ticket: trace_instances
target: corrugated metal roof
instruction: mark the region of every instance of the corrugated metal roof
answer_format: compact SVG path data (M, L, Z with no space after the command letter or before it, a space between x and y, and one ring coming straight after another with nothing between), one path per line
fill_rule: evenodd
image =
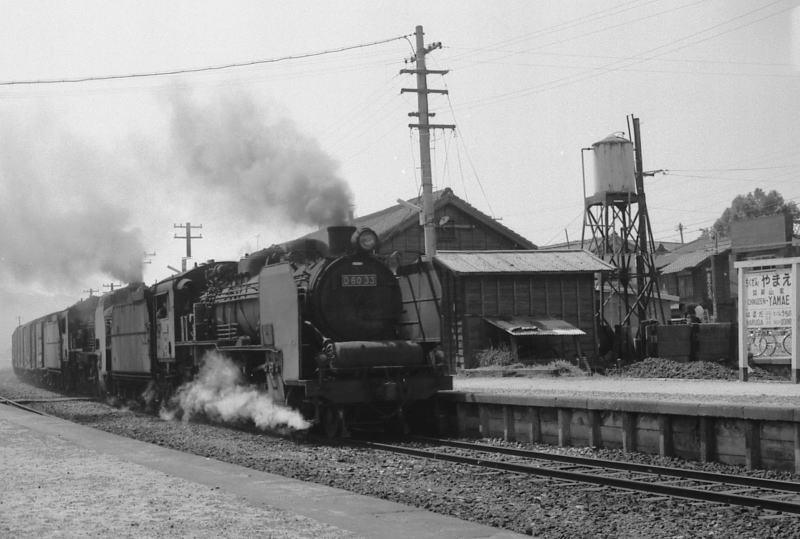
M533 273L556 272L588 272L609 271L614 268L589 252L577 250L565 250L561 251L549 250L514 250L512 251L438 251L435 257L436 261L455 273L513 273L528 272Z
M484 319L489 323L510 334L516 336L577 336L586 335L585 332L563 320L552 318L533 318L521 317L499 318L485 317Z
M710 251L701 250L681 255L660 270L662 274L666 274L677 273L684 270L696 267L710 257L713 253Z

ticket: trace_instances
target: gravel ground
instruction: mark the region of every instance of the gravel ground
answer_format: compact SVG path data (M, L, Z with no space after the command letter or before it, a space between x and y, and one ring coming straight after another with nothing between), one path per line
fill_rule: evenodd
M35 405L45 411L86 425L149 442L273 473L332 486L425 508L433 511L541 537L554 538L590 537L671 538L708 537L800 537L800 518L769 514L756 510L652 497L613 489L531 478L504 472L478 470L472 467L432 461L362 449L320 446L208 424L168 422L149 415L92 402L73 401ZM716 471L732 471L732 467L716 464L696 465L645 455L630 455L608 450L565 448L557 452L585 454L666 465L680 465ZM16 398L50 394L46 390L18 384L9 371L0 371L0 394ZM796 480L798 476L762 471L754 475ZM553 448L533 446L537 449Z
M0 421L0 475L6 485L14 485L0 494L0 536L17 538L68 537L192 537L196 538L249 537L314 538L322 537L335 538L354 537L347 532L289 512L269 507L255 507L241 503L233 495L175 478L154 470L76 446L51 435L38 441L34 449L31 445L30 433L25 429ZM130 491L149 493L146 498L129 496ZM108 518L108 507L116 507L114 517ZM78 494L61 499L64 491ZM102 482L103 489L95 488ZM36 458L30 458L33 449Z

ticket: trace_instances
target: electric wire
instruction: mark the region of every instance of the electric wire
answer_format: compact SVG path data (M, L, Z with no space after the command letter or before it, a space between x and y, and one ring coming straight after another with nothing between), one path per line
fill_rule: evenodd
M662 0L651 0L643 3L638 0L634 0L609 8L605 8L574 19L536 30L530 33L500 41L480 49L481 52L494 51L498 50L497 47L517 43L538 37L575 28L587 23L592 23L605 18L617 16L624 12L643 7L647 5L661 1ZM472 52L452 57L450 61L457 61L464 57L470 56Z
M459 137L456 141L460 141L464 149L465 156L471 169L489 210L489 214L494 220L496 217L484 188L467 148L465 143L463 137ZM453 119L454 124L459 125L458 121L457 121L450 93L446 81L442 82L448 91L446 95L449 109Z
M607 32L618 28L627 27L634 23L638 23L646 20L700 4L707 0L695 0L680 6L674 6L668 9L663 10L609 26L598 28L588 32L584 32L574 36L538 45L531 49L523 52L528 53L544 48L556 45L560 45L567 42L585 38L594 35ZM485 62L482 61L471 62L470 67L474 67ZM494 60L506 58L516 54L508 54L494 59Z
M731 18L665 44L644 51L634 56L635 60L631 60L625 65L616 65L622 62L613 62L592 70L594 72L579 76L568 76L550 81L531 87L495 95L485 99L478 99L462 104L461 108L474 108L507 100L520 98L592 79L602 75L618 71L636 64L646 62L653 59L720 36L757 23L794 8L788 7L760 18L688 43L681 43L725 25L771 7L783 1L777 0L765 5ZM674 48L655 54L651 54L668 47Z
M379 45L402 39L407 39L412 33L387 39L307 53L290 55L273 58L253 60L242 62L192 68L188 68L160 71L155 71L115 75L103 75L71 78L5 81L0 81L0 86L37 85L54 84L66 84L113 80L155 77L215 71L266 64L310 58Z
M789 68L794 66L790 63L780 62L760 62L737 60L713 60L694 58L659 58L658 62L687 64L688 63L746 66L773 67ZM518 55L531 54L539 56L552 56L566 58L593 59L628 61L638 59L634 56L621 56L590 54L583 54L559 52L541 51L537 49L519 50L501 50L497 51L510 55ZM475 53L484 52L486 48L480 48L447 46L446 49L457 50L466 50Z

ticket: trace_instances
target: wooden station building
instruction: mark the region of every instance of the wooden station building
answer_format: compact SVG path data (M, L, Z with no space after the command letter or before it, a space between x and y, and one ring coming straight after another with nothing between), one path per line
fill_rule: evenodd
M441 325L441 343L452 370L477 367L480 351L493 347L508 346L516 360L530 362L585 355L591 358L597 355L598 337L595 327L596 302L594 272L611 270L610 266L588 252L577 250L540 251L533 243L474 207L446 188L433 194L437 249L433 264L443 288L435 293L440 300L437 308ZM422 200L416 198L352 220L352 226L372 228L380 238L378 253L397 266L414 264L424 252L424 234L417 208ZM325 241L327 232L320 230L305 237Z

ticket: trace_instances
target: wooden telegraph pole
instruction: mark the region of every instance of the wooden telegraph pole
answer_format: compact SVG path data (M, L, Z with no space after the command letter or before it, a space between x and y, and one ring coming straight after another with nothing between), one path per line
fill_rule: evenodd
M181 236L174 234L174 239L186 239L186 256L182 260L182 271L186 271L186 261L192 257L191 250L191 239L202 239L202 234L198 236L192 236L191 231L194 228L202 228L202 225L191 225L190 221L184 224L186 225L174 224L174 228L181 228L185 229L185 235Z
M455 125L445 124L431 124L428 119L436 114L428 111L428 93L447 94L448 90L428 89L427 84L427 74L447 74L448 70L430 70L426 68L425 56L430 52L441 47L441 42L436 42L425 48L423 26L417 26L415 34L416 38L416 54L405 62L416 62L416 69L403 69L399 73L410 74L416 74L417 88L402 88L400 93L409 92L416 92L418 96L418 111L409 113L409 116L417 116L419 121L408 126L419 130L419 141L422 176L422 220L424 233L425 255L430 258L436 253L436 233L432 192L432 178L430 148L430 130L438 128L445 129L455 129Z

